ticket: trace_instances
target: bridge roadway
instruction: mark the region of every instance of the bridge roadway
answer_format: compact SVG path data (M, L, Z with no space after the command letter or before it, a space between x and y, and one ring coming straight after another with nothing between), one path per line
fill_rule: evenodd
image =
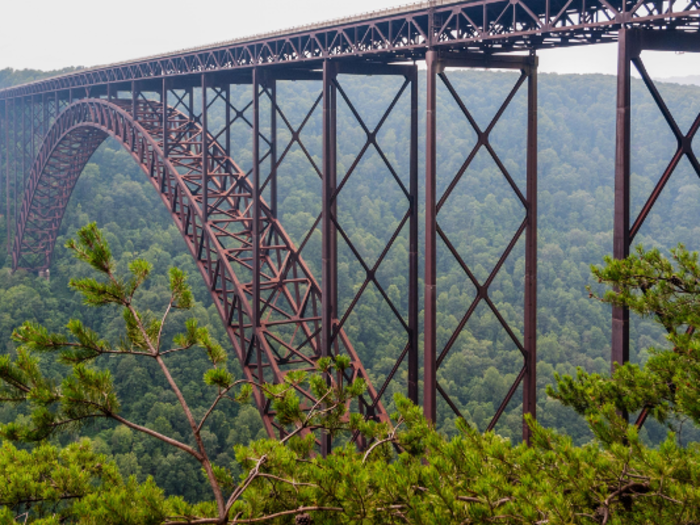
M142 59L84 69L69 74L0 91L0 99L69 89L98 87L110 83L183 76L205 72L224 72L263 66L292 66L332 58L357 58L388 62L423 59L428 49L438 49L444 52L465 50L497 53L615 41L620 26L672 31L676 33L696 33L700 6L697 0L664 1L655 0L623 1L607 0L476 0L472 1L434 0L327 22L233 40L199 48L183 50Z
M437 421L439 406L461 415L459 406L438 382L436 373L479 304L490 309L522 356L517 377L499 404L487 429L493 429L510 402L519 403L521 385L523 414L536 415L537 201L537 49L618 41L618 75L614 226L614 256L628 255L632 241L679 162L686 156L700 177L700 167L691 146L700 123L700 115L686 133L680 130L646 70L640 54L644 50L700 52L700 0L663 1L565 0L437 0L115 64L76 70L72 73L0 90L0 173L4 179L8 247L12 247L13 269L47 271L61 221L75 183L94 150L109 136L115 138L137 161L162 198L206 281L247 379L280 382L290 370L312 369L319 358L340 353L351 356L351 365L341 380L365 379L370 387L357 408L367 417L387 421L384 396L396 380L414 402L422 402L426 416ZM491 156L524 209L523 220L487 279L479 282L439 223L439 213L481 148ZM367 263L352 242L337 213L338 197L367 151L377 152L399 187L407 211L376 262ZM677 149L637 218L630 217L630 72L636 67L677 140ZM374 386L377 375L365 369L343 328L370 286L378 291L400 325L404 344L391 371ZM305 238L296 246L277 217L277 170L294 144L301 148L322 184L322 212ZM490 124L482 130L472 118L468 104L451 85L448 71L453 68L504 68L520 71L520 77ZM443 193L436 192L437 166L436 95L439 85L447 91L479 137ZM442 241L477 293L445 344L437 345L437 244ZM517 185L489 141L490 132L521 88L527 92L525 186ZM489 288L519 239L525 238L524 313L521 330L514 330L489 297ZM342 86L342 75L393 75L403 80L376 128L369 128ZM409 181L404 182L376 139L400 99L408 99L410 145L405 149ZM376 274L402 229L408 228L409 245L405 311L393 303ZM300 128L292 126L278 103L277 83L285 81L319 81L321 90ZM338 173L336 111L340 100L349 108L367 137L364 146L347 172ZM425 204L424 245L418 243L418 60L426 63ZM339 242L352 252L367 275L347 309L338 311L337 255ZM231 127L242 120L251 127L254 159L246 172L233 160ZM629 318L626 309L613 310L612 367L629 359ZM323 111L322 163L318 166L303 143L301 131L316 109ZM310 236L319 225L322 239L322 275L319 283L306 265ZM290 429L275 424L273 409L258 389L254 395L269 435L282 435ZM418 269L420 256L425 262L424 288L423 367L420 375ZM251 104L240 110L232 102L232 87L250 85ZM224 104L224 129L210 130L208 123L213 104ZM307 409L317 402L312 393L300 387ZM324 453L333 445L326 435L319 440ZM278 126L291 138L282 144ZM529 439L529 429L523 423L523 438ZM418 388L420 379L424 385L422 400Z

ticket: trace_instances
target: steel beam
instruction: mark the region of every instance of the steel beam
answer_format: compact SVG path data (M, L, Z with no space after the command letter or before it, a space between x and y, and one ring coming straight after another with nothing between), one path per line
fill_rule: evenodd
M629 29L623 28L619 31L618 52L616 131L614 210L613 243L613 256L617 259L624 259L629 255L630 199L630 148L631 126L631 80L630 76L631 60L635 53L633 37ZM612 339L611 360L612 371L618 365L626 363L629 359L629 312L627 308L614 306L612 313Z
M12 104L13 108L13 129L12 138L13 142L12 146L13 152L13 171L14 177L13 186L14 208L13 207L14 215L14 224L16 225L18 221L18 166L17 153L18 129L17 120L18 120L16 99L14 99Z
M256 358L257 376L260 383L265 381L263 361L263 342L261 338L260 306L261 296L260 284L261 276L261 242L260 177L260 105L261 73L256 67L252 74L253 105L252 148L252 214L251 240L252 248L251 252L252 290L252 339L251 343L254 347Z
M646 69L641 57L642 50L700 52L700 35L665 33L649 30L622 28L619 33L618 56L616 136L614 231L613 257L623 259L630 254L631 245L684 155L700 177L700 164L693 151L692 142L700 127L700 115L697 116L687 132L681 130ZM631 65L636 67L646 87L676 139L676 150L664 171L637 216L631 221L630 211L631 135ZM613 307L611 365L612 370L630 360L630 340L629 312L627 308ZM645 411L637 420L637 426L641 426L646 418Z
M138 99L137 85L135 81L132 81L131 86L132 109L131 112L133 118L136 118L137 110L137 97Z
M271 110L270 115L270 173L269 177L270 183L270 201L269 205L273 219L278 217L278 211L277 162L278 155L277 150L277 83L274 77L268 75L266 79L266 85L269 92Z
M537 65L536 58L527 70L528 80L527 162L526 179L527 219L525 257L524 322L525 374L523 380L523 414L536 418L537 396L537 375L536 371L537 355L537 236L537 212L538 166L537 160L538 148L538 123L537 108L538 102L537 79ZM531 436L530 428L523 420L523 438L529 445Z
M408 77L411 83L410 102L411 121L410 126L410 172L409 176L410 206L409 239L409 269L408 292L408 318L409 334L408 367L408 398L418 406L419 400L419 293L418 287L419 283L418 275L419 271L419 194L418 171L418 72L415 66Z
M224 153L228 160L231 156L231 85L227 83L225 85L224 99L225 105L225 121L226 123L224 137L225 144L224 145ZM228 169L232 170L234 166L231 166L229 161ZM225 181L222 189L226 190Z
M320 64L321 57L348 60L373 58L378 61L403 61L423 58L429 49L500 52L581 45L615 41L620 26L652 28L656 31L683 34L697 33L700 10L696 2L690 0L665 3L654 0L639 0L630 10L624 2L552 2L548 0L467 0L426 2L410 6L249 38L137 60L81 70L57 77L0 91L0 98L60 89L79 89L82 94L87 87L134 80L158 80L164 76L185 78L199 75L203 69L220 76L249 73L254 67L295 67Z
M26 184L27 173L26 173L28 161L27 158L27 127L26 118L27 108L26 97L22 97L20 100L21 114L21 141L22 163L21 169L22 189L22 193Z
M209 150L208 139L209 135L208 126L208 112L207 89L207 74L201 74L201 125L202 129L201 136L202 160L201 172L202 188L202 202L203 220L205 224L208 221L209 213Z
M322 320L321 357L329 357L333 355L332 349L334 342L334 321L337 317L337 232L332 215L335 213L336 207L334 196L336 189L337 166L336 159L337 150L336 143L336 93L335 80L337 76L337 70L334 63L326 59L323 64L323 127L322 210ZM331 442L330 435L324 431L321 438L321 452L325 457L331 450Z
M161 98L162 110L162 118L163 154L167 157L169 153L169 149L168 110L168 80L164 78L162 82Z
M423 398L424 416L434 424L437 420L437 380L436 376L437 364L436 289L437 225L437 192L436 188L437 174L437 126L436 115L438 59L436 50L429 50L426 54L427 79L426 94L426 141L425 220L425 267L424 290L424 394Z
M427 56L427 79L426 192L425 315L424 414L432 421L436 422L438 392L458 417L462 417L459 408L437 381L437 370L455 344L460 334L480 303L486 304L523 357L522 368L486 428L492 431L522 382L523 388L523 415L536 416L537 388L536 364L537 252L537 59L536 55L510 57L456 54L442 55L429 52ZM454 244L439 224L437 216L481 148L485 148L496 164L525 210L525 217L503 253L485 281L480 282L460 255ZM436 148L436 84L439 77L476 133L478 140L459 170L449 183L444 193L438 197L436 190L437 171ZM447 67L467 67L515 69L520 71L519 78L487 127L481 129L443 70ZM443 348L437 349L436 304L437 293L436 248L438 237L442 240L476 289L476 296ZM526 187L523 193L511 176L488 139L492 130L523 85L527 85L527 104ZM523 233L525 237L525 259L524 336L519 338L489 296L489 288ZM527 442L530 437L529 427L523 422L523 437Z
M2 109L0 112L0 191L4 191L3 184L3 180L5 173L4 167L6 162L6 142L4 139L5 131L7 124L7 111L6 113L7 102L2 103ZM9 232L9 217L6 209L4 214L6 226ZM2 211L2 200L0 197L0 214Z
M10 208L10 136L9 129L10 131L9 109L10 101L6 101L4 105L4 116L5 114L4 125L5 153L5 189L6 211L5 217L6 221L7 246L8 254L12 254L11 235L13 221L11 221Z

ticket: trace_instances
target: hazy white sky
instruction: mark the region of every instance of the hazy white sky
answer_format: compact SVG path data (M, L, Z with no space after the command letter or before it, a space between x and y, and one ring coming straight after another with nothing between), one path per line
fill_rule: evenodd
M119 0L115 1L95 0L5 0L3 7L3 29L0 33L0 67L47 69L56 69L68 66L90 66L126 60L250 35L395 6L403 0L354 0L347 2L332 0ZM614 74L616 67L616 45L605 45L540 52L541 72ZM676 55L672 53L657 53L644 58L650 73L657 78L700 74L700 55Z

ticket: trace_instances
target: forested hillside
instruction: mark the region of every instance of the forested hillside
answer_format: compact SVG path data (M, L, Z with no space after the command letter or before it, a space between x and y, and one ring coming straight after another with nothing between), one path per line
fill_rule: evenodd
M538 417L543 424L571 434L579 444L590 439L584 420L544 394L554 371L572 374L577 366L600 372L609 371L610 307L589 298L586 284L596 286L588 267L612 251L612 220L615 114L615 78L601 75L577 76L540 75L539 94L539 202ZM115 339L123 322L115 309L88 309L67 288L68 279L84 273L61 245L88 221L97 221L123 266L137 254L154 263L154 276L140 298L156 312L169 298L165 272L174 264L188 272L199 304L193 313L226 345L221 323L186 248L153 187L125 151L109 140L94 156L77 185L62 225L49 281L5 268L0 272L0 348L11 353L10 331L26 320L38 320L55 331L75 316L107 338ZM439 214L439 223L479 279L485 279L525 214L522 207L492 159L481 149ZM470 422L483 430L521 365L521 357L492 313L481 305L438 372L440 381ZM371 263L406 212L407 203L376 151L368 150L338 198L340 222L361 253ZM193 461L125 428L96 425L83 431L96 441L98 451L113 454L124 475L134 474L141 480L150 474L167 492L195 500L204 496L202 487L183 482L196 474ZM700 185L687 160L683 160L636 240L647 246L670 247L684 241L689 249L700 249ZM633 82L633 209L637 211L674 153L674 138L641 82ZM370 288L345 329L377 384L382 382L404 344L397 323L378 292ZM146 363L126 359L113 370L127 416L158 429L184 433L184 422L161 378ZM299 147L292 147L279 170L280 218L293 239L300 243L320 211L320 181ZM445 89L440 89L438 114L440 193L462 165L477 138ZM443 345L474 297L474 289L444 245L439 245L438 315L439 341ZM518 76L502 72L461 71L448 75L482 128L487 125ZM232 464L231 446L263 435L256 408L221 405L211 422L219 464ZM526 98L522 91L491 134L492 144L517 183L523 188ZM489 294L513 327L522 329L524 252L522 240L494 281ZM397 79L342 77L341 84L369 126L375 126L399 85ZM404 182L408 176L408 102L405 94L376 138ZM406 314L408 230L404 229L376 275ZM314 82L280 83L278 99L296 127L318 96L320 86ZM365 138L342 99L339 103L339 178L351 165ZM700 87L665 84L659 87L684 130L700 111ZM196 407L206 404L200 381L207 362L204 352L199 360L170 358L184 392ZM365 274L346 245L339 242L339 271L342 313ZM664 343L663 334L651 321L635 319L632 326L632 359L644 362L646 346ZM517 394L496 430L504 436L519 440L521 409ZM301 135L316 163L320 163L321 115L318 109ZM243 167L250 164L250 137L245 125L236 125L232 152ZM319 280L320 238L316 232L304 254ZM453 416L442 406L438 428L446 433L454 432ZM655 442L665 435L662 427L649 425L642 434ZM0 408L0 419L6 422L16 415L10 408ZM211 127L221 126L221 116L214 115ZM238 105L245 107L246 94L240 91ZM17 83L2 77L3 86ZM290 135L282 129L280 143ZM400 382L386 395L402 389ZM24 72L21 81L35 76Z

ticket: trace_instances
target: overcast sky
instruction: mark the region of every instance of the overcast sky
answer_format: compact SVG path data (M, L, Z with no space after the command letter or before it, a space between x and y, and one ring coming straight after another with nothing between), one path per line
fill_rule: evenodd
M0 67L46 69L56 69L68 66L91 66L137 58L340 17L395 6L402 0L355 0L344 2L333 0L118 0L114 1L94 0L3 0L2 28L0 32ZM615 74L616 54L615 44L572 49L565 49L540 52L541 72ZM700 74L700 55L664 53L644 54L645 61L652 76L659 78Z

